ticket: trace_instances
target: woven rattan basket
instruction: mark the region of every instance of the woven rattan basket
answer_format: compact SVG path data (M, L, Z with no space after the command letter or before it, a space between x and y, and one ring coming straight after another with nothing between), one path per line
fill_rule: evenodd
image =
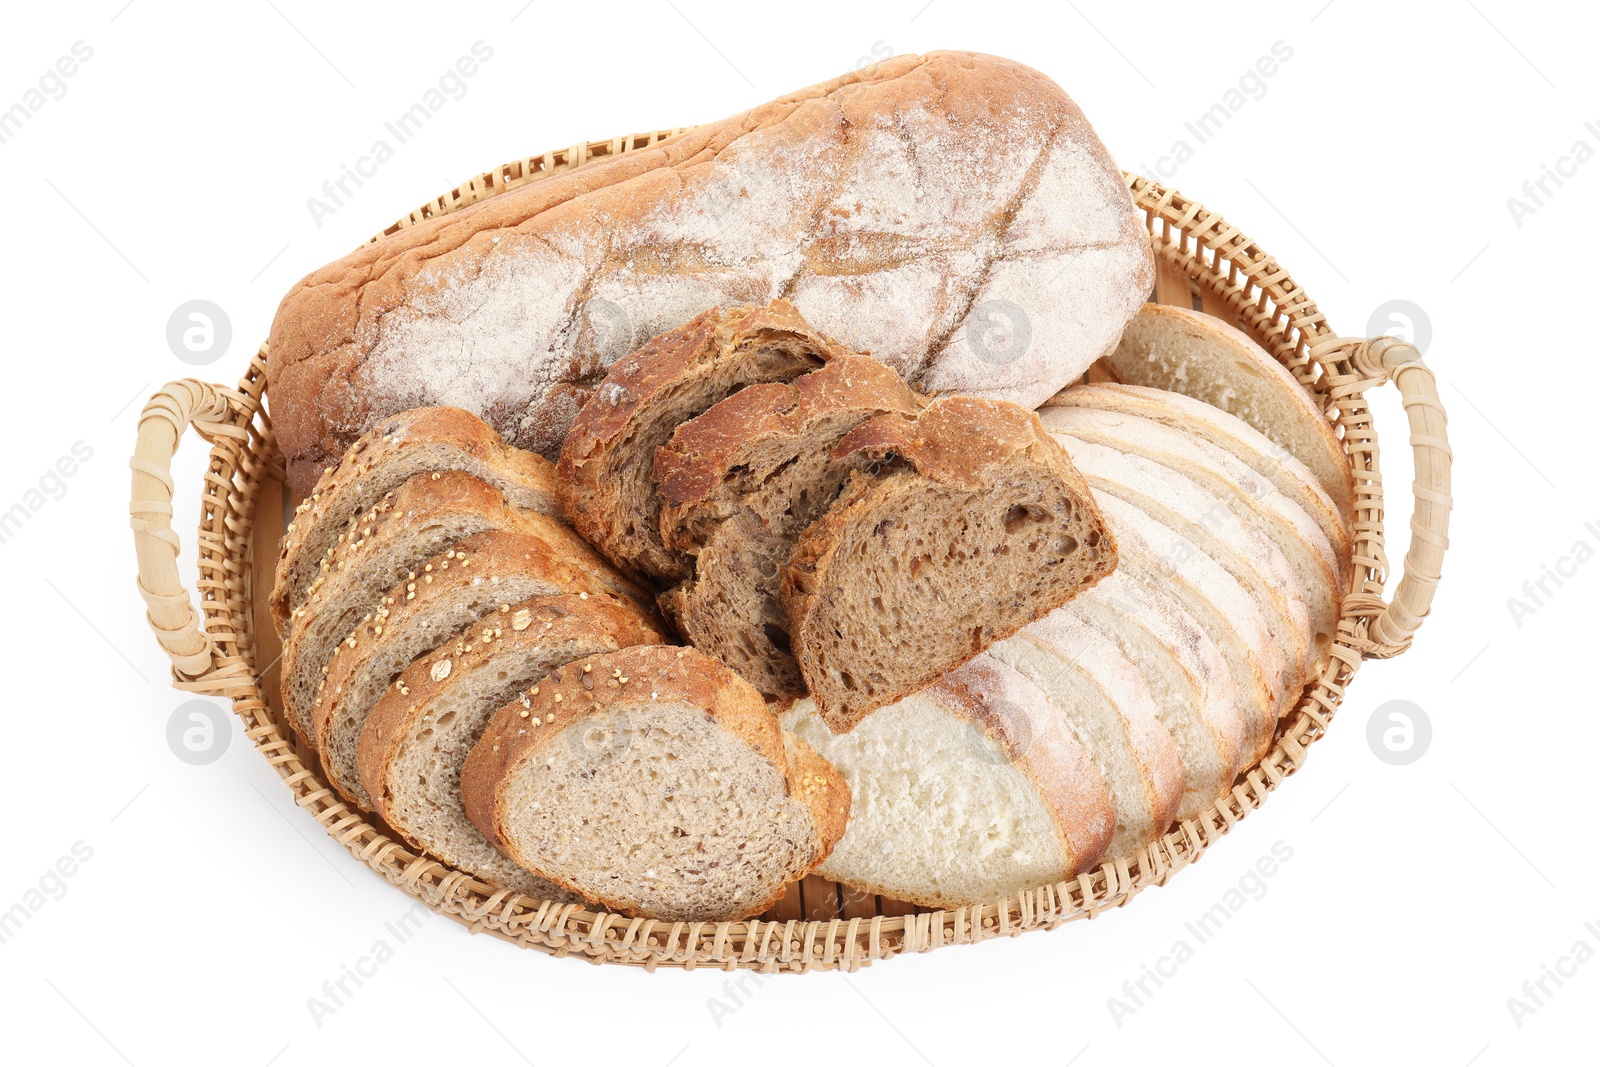
M1392 339L1337 337L1315 305L1278 262L1221 217L1147 179L1129 175L1128 186L1148 225L1157 260L1156 300L1199 309L1239 326L1286 366L1338 425L1355 477L1354 567L1331 659L1281 726L1274 749L1200 819L1183 823L1144 849L1063 882L953 910L920 910L896 901L858 895L814 876L798 884L771 914L746 922L684 923L631 918L497 891L400 843L366 815L345 805L324 781L315 756L298 747L278 700L278 639L264 609L285 514L283 464L265 408L267 347L263 345L234 389L185 379L155 393L141 415L132 466L132 516L140 592L149 604L149 623L173 664L173 685L180 690L230 697L247 734L305 810L358 859L406 893L469 927L554 954L638 965L749 967L768 972L859 967L894 955L1045 929L1118 907L1196 860L1301 767L1309 746L1323 736L1362 660L1402 653L1429 610L1447 541L1451 456L1434 378L1412 346ZM1410 550L1392 600L1382 598L1387 566L1378 444L1364 392L1388 381L1399 387L1407 413L1416 468ZM674 129L591 143L506 163L429 202L371 240L594 160L645 148L679 132ZM172 528L171 456L189 425L213 446L203 484L198 548L200 624L176 566L180 540Z

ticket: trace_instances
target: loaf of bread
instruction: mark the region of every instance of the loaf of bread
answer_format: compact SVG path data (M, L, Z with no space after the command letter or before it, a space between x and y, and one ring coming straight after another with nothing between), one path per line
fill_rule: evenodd
M467 814L488 839L530 871L625 914L675 921L734 920L761 913L780 899L787 884L805 875L826 858L845 829L851 794L840 776L803 741L781 731L758 692L724 666L690 648L654 646L583 658L552 672L498 712L469 756L460 778Z
M716 656L773 700L801 696L806 689L790 648L789 617L778 598L779 568L788 563L797 538L831 506L855 465L854 456L833 456L838 441L866 420L885 414L915 415L921 403L893 370L863 355L842 355L792 384L751 385L677 428L668 445L658 450L654 467L661 500L661 535L667 546L693 559L693 574L661 598L661 605L683 636L698 648Z
M824 335L888 363L924 392L979 394L1036 407L1111 348L1152 287L1153 265L1148 239L1118 169L1075 104L1048 77L1017 63L971 52L892 58L652 146L549 177L398 231L308 275L285 296L273 322L267 363L274 425L295 493L309 493L319 472L383 417L408 408L447 403L478 413L515 445L554 456L578 411L611 366L645 339L680 326L705 308L789 299Z
M1082 477L1034 413L1003 401L953 397L936 400L912 418L889 414L868 421L840 440L833 453L862 463L828 511L802 533L780 575L779 596L790 621L791 648L819 713L835 730L848 731L867 714L922 688L992 644L1046 614L1114 570L1117 547Z
M384 821L412 845L496 885L548 897L551 885L511 861L468 820L461 800L462 765L494 713L530 684L575 659L604 655L632 645L659 643L661 637L628 601L604 595L566 594L533 599L486 618L406 669L375 706L359 738L358 765L364 787Z

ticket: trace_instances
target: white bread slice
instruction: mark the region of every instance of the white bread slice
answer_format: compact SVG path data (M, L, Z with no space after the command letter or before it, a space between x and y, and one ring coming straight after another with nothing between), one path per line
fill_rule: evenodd
M535 896L551 894L551 887L495 848L466 817L460 794L461 766L492 716L527 685L566 663L633 645L659 642L662 635L642 623L639 612L624 601L609 597L565 594L531 600L484 620L405 670L374 708L360 737L358 762L361 777L379 815L409 844L491 883Z
M1107 851L1110 856L1129 856L1165 831L1176 815L1184 794L1184 766L1175 742L1157 715L1146 679L1114 642L1060 609L1024 628L1014 637L990 646L988 654L1016 671L1046 694L1048 703L1096 763L1112 797L1118 823Z
M467 813L484 834L526 868L625 914L675 921L731 921L764 911L782 897L786 886L824 861L843 833L850 810L850 794L842 778L803 741L781 731L758 691L721 664L691 648L657 646L585 658L550 673L524 695L498 711L462 770L462 794Z
M1104 360L1121 383L1165 389L1187 395L1236 416L1288 450L1314 473L1343 515L1353 515L1353 478L1344 450L1328 419L1288 370L1241 331L1215 317L1185 308L1151 303L1128 324L1117 347Z
M548 557L560 563L570 591L610 592L648 605L648 594L618 575L561 520L510 503L499 489L460 471L418 473L368 511L334 544L293 617L293 624L284 643L281 672L284 707L290 723L307 739L313 738L312 710L333 652L361 622L380 619L385 597L396 584L427 583L449 571L450 561L430 562L431 558L464 538L489 530L509 530L544 540Z
M800 700L779 718L785 727L811 743L848 782L853 807L846 833L817 873L867 892L930 907L953 907L995 899L1075 876L1100 861L1110 841L1116 821L1108 791L1091 756L1073 737L1037 686L985 653L941 678L936 684L873 713L847 734L834 734L809 699Z
M1279 682L1286 689L1297 689L1318 662L1310 639L1311 620L1302 577L1278 547L1256 526L1243 522L1234 514L1227 499L1211 492L1168 467L1056 431L1091 486L1130 502L1172 531L1198 546L1249 590L1273 625L1273 634L1283 652L1286 670Z
M1124 567L1061 609L1116 643L1123 655L1137 665L1149 688L1156 713L1177 746L1184 766L1184 792L1177 819L1193 819L1228 789L1241 769L1250 722L1259 716L1256 704L1245 704L1217 642L1172 593L1137 578Z
M1179 473L1227 503L1239 520L1267 534L1300 576L1309 613L1317 664L1322 662L1337 630L1347 564L1309 515L1275 489L1272 484L1222 450L1193 435L1150 421L1092 408L1058 407L1041 414L1047 427L1072 434L1078 439L1107 447L1160 464Z
M1220 647L1240 697L1239 706L1247 726L1241 767L1253 765L1270 745L1279 715L1290 709L1289 662L1274 633L1271 617L1243 584L1195 544L1122 499L1100 491L1096 499L1119 539L1119 568L1146 585L1160 587L1173 595Z
M471 474L501 490L513 505L557 517L561 516L553 465L541 456L508 446L493 429L472 413L453 407L427 407L408 410L384 419L350 446L336 466L325 469L310 496L300 502L282 540L269 608L280 636L287 631L292 611L299 607L322 561L348 526L377 505L388 494L419 473L456 470Z
M1340 509L1309 468L1284 448L1235 416L1203 402L1169 390L1104 382L1070 387L1052 397L1047 406L1091 407L1143 418L1186 431L1219 447L1269 481L1281 492L1314 518L1341 557L1349 556L1352 516Z
M583 586L569 563L552 553L550 543L540 536L496 530L471 536L422 565L423 580L403 580L385 595L379 608L336 647L313 707L312 719L317 748L330 784L350 803L367 812L373 808L357 768L358 740L371 711L398 674L418 657L455 640L465 627L493 614L504 627L512 606L537 597L555 596ZM644 614L646 621L655 626L653 614ZM601 600L611 599L610 594L596 593Z

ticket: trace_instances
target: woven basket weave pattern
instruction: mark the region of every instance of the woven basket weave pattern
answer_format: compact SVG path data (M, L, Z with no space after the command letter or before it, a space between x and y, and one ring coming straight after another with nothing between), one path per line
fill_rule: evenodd
M1354 573L1330 660L1283 723L1274 749L1201 818L1184 823L1132 856L1119 857L1068 881L957 909L807 920L688 923L637 919L495 892L469 876L409 850L340 800L266 700L273 664L258 664L258 649L277 645L258 623L255 600L267 592L279 523L257 526L257 507L280 507L283 464L264 409L266 345L233 390L187 380L162 389L141 416L141 447L134 460L133 520L140 551L140 589L150 604L151 625L174 663L174 683L179 689L230 697L247 733L307 812L354 855L403 891L474 929L552 953L646 966L754 967L768 972L857 967L898 954L1053 927L1121 905L1195 860L1299 768L1310 745L1322 737L1362 659L1402 652L1427 611L1445 544L1449 452L1432 377L1408 344L1334 336L1314 303L1280 265L1220 216L1144 178L1129 176L1128 187L1150 230L1158 262L1157 300L1200 308L1237 325L1275 356L1336 421L1355 475ZM1364 391L1391 378L1401 387L1412 427L1420 484L1406 576L1390 605L1381 596L1387 575L1377 441ZM648 147L679 131L656 131L524 158L483 174L416 210L371 240L595 159ZM212 446L202 493L198 589L204 629L195 627L189 597L176 578L177 539L170 528L172 481L163 464L190 422Z

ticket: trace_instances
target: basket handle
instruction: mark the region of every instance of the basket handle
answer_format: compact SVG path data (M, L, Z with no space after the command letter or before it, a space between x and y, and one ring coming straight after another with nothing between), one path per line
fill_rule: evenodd
M153 395L140 414L134 453L128 464L132 470L130 516L137 559L137 587L148 604L147 621L173 665L173 686L187 691L219 693L250 683L249 667L236 657L224 657L212 637L202 629L188 589L181 582L176 565L181 541L171 525L173 490L171 462L184 430L192 425L201 437L214 444L218 437L247 439L247 431L230 420L236 411L248 414L254 405L242 393L190 379L168 383Z
M1377 472L1377 441L1370 433L1370 412L1361 404L1364 418L1357 420L1357 432L1346 439L1357 474L1355 555L1375 568L1377 581L1347 594L1342 614L1353 623L1353 644L1367 658L1388 658L1406 651L1428 613L1438 585L1448 541L1452 454L1448 441L1445 411L1441 403L1434 374L1421 360L1421 352L1410 343L1386 336L1374 338L1333 338L1313 346L1311 354L1327 367L1340 358L1347 360L1354 374L1331 374L1331 395L1335 404L1389 380L1399 389L1408 420L1415 467L1410 543L1403 564L1403 573L1390 601L1382 599L1382 582L1388 565L1382 551L1383 495Z

